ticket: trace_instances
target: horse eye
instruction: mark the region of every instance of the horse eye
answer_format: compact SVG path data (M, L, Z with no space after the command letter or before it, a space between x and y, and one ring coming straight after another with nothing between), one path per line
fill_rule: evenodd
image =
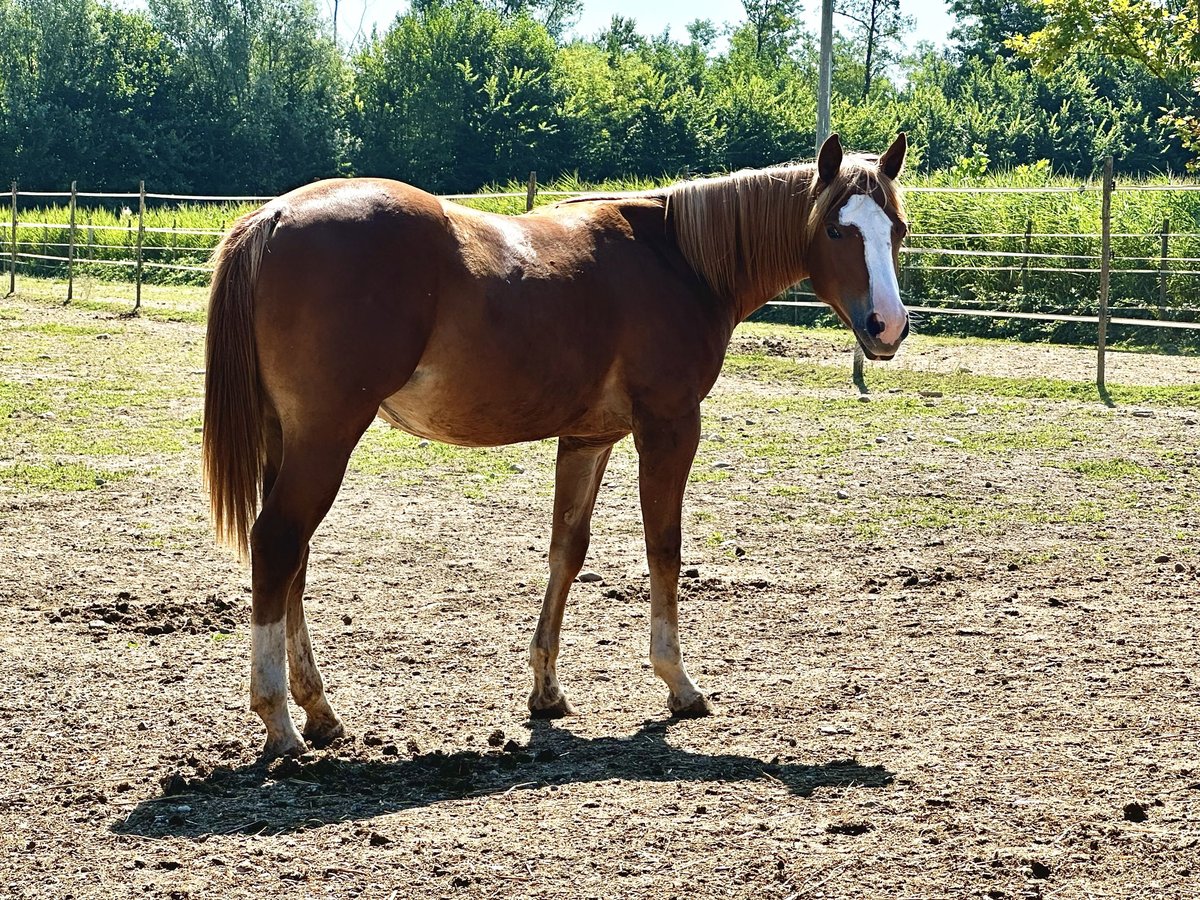
M834 226L828 226L826 230L828 236L832 239L839 239L842 237L842 233Z

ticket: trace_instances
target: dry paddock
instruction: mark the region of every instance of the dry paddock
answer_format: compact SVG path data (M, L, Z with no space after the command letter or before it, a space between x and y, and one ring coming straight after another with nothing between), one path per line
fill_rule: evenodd
M22 897L645 898L1192 898L1200 880L1200 670L1196 530L1200 520L1200 364L1196 359L1120 354L1111 360L1112 406L1087 391L1089 350L915 338L893 367L870 366L866 403L846 385L846 336L760 325L742 331L705 413L705 433L686 504L682 628L685 658L719 710L708 719L672 722L647 661L648 597L636 507L635 456L625 441L616 453L598 504L589 567L601 580L574 586L559 672L579 715L553 724L528 722L526 650L543 590L554 447L548 444L467 453L372 428L314 548L307 603L318 657L352 738L296 761L256 766L262 727L248 711L248 573L209 540L197 468L202 336L195 296L173 293L141 319L117 319L98 293L68 310L33 291L0 303L0 896Z

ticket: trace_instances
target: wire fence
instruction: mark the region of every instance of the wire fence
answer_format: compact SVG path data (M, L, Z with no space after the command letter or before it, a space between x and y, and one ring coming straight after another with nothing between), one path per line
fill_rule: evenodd
M1128 329L1157 329L1177 336L1189 333L1187 349L1200 348L1200 183L1120 184L1107 177L1103 183L1078 186L920 186L907 188L912 229L901 257L901 286L912 310L924 316L927 326L953 320L991 323L971 327L992 334L996 328L1045 328L1044 336L1079 341L1084 326L1097 333L1099 378L1102 382L1104 330L1110 325ZM0 240L0 251L7 263L10 292L15 290L18 271L67 278L67 301L72 300L76 276L133 280L136 293L133 311L140 309L142 284L162 282L204 283L211 271L210 254L230 224L243 212L274 197L151 193L141 184L137 192L38 191L26 191L12 183L9 221ZM588 192L539 189L534 172L525 191L446 195L442 198L504 212L521 212L543 202L584 195ZM824 309L814 295L800 287L769 304L778 309Z

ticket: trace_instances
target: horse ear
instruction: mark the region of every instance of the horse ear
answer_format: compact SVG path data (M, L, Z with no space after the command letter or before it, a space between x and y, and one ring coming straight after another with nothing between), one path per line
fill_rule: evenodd
M829 184L834 180L840 168L843 156L843 150L838 133L833 133L823 142L818 155L817 166L819 181L824 184Z
M878 161L878 166L882 173L890 179L897 179L902 172L907 150L907 140L905 132L900 132L894 142Z

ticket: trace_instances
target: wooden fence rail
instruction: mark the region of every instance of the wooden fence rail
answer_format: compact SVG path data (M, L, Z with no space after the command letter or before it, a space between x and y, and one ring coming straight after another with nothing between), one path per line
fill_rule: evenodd
M1109 303L1114 262L1143 262L1143 268L1117 269L1120 273L1156 276L1159 313L1169 305L1169 276L1187 275L1200 276L1200 257L1170 257L1171 221L1166 216L1158 233L1142 234L1112 232L1112 195L1119 191L1200 190L1200 184L1117 186L1113 174L1113 159L1105 160L1102 184L1079 187L1050 186L1037 188L910 187L908 193L991 193L1026 194L1100 192L1101 207L1098 233L1035 232L1033 218L1027 219L1023 233L915 233L913 238L1021 238L1021 251L905 246L906 257L933 254L951 258L990 258L987 265L971 265L970 271L1002 273L1011 289L1018 285L1025 293L1030 272L1053 272L1085 276L1098 275L1098 310L1096 316L953 306L909 306L912 312L1096 324L1097 359L1096 384L1103 391L1108 324L1176 329L1200 330L1200 322L1110 316ZM146 251L178 252L177 235L213 237L223 234L225 229L147 227L146 200L186 203L246 203L270 201L272 197L167 194L148 193L143 180L135 193L80 192L73 181L69 192L21 192L17 181L11 182L11 213L8 234L9 295L16 292L17 266L21 264L65 263L67 278L66 303L73 300L76 271L80 264L123 266L134 268L135 300L130 313L136 315L142 307L142 289L147 269L208 273L210 266L146 260ZM81 243L76 208L80 198L108 201L138 201L136 216L120 226L86 223L86 240ZM582 196L585 192L541 190L536 173L530 171L525 192L445 195L448 200L523 199L526 211L533 209L538 198ZM19 221L19 199L23 198L67 200L69 211L67 224ZM1032 252L1033 238L1096 239L1101 242L1099 255ZM96 259L95 231L126 231L133 259ZM19 228L64 229L66 243L41 242L42 253L20 251ZM1158 255L1113 257L1113 238L1159 238ZM854 382L865 390L862 348L855 347L853 367ZM820 308L824 304L814 301L776 300L770 305ZM1030 265L1041 260L1075 261L1074 267ZM956 269L960 266L924 265L921 271ZM1195 239L1200 233L1175 232L1177 238ZM910 272L905 266L901 277L907 292ZM1191 269L1172 269L1174 263L1191 264ZM1011 260L1009 265L990 264L992 260ZM65 249L65 255L50 254L50 249ZM146 244L147 234L161 236ZM88 250L86 258L79 255L80 249ZM1078 264L1095 261L1095 267Z

